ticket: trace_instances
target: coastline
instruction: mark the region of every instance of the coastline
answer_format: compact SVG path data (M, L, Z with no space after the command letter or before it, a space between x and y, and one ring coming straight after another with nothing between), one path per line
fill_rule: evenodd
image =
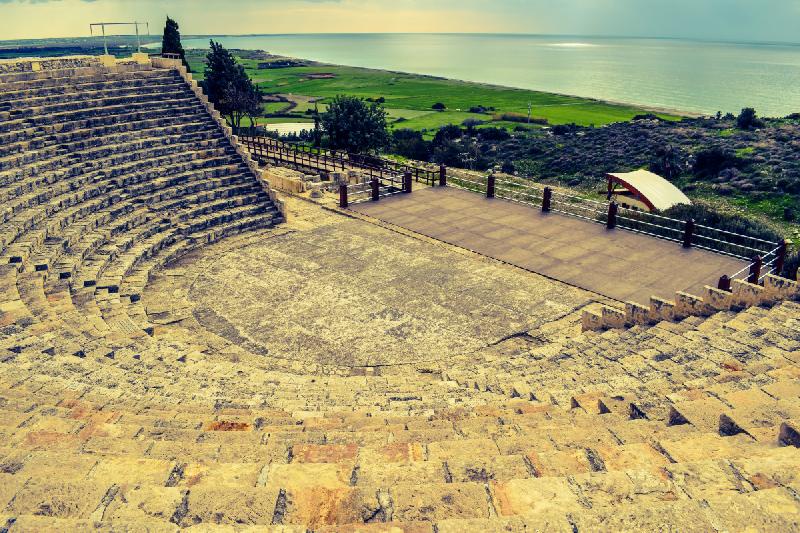
M244 51L254 53L263 53L272 59L284 59L304 62L310 66L329 67L353 68L380 73L414 76L427 79L451 82L497 90L521 91L581 100L591 103L630 108L635 108L658 114L672 115L687 118L699 118L707 115L702 113L651 105L596 98L572 94L547 91L524 87L520 87L467 80L442 76L382 68L375 68L352 65L325 62L294 56L279 54L275 54L263 49L237 49L231 51ZM191 48L191 50L203 50L199 48Z

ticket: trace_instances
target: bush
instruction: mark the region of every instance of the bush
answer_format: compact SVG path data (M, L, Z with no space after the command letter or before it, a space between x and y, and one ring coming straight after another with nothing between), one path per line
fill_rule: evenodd
M510 174L514 174L516 170L514 163L510 161L504 161L502 164L501 170L503 173Z
M461 157L462 151L462 147L452 139L444 139L439 145L434 141L435 148L432 159L435 163L444 164L451 167L463 167L464 163Z
M569 124L565 125L557 125L552 127L551 130L554 135L565 135L573 133L579 130L578 126L574 124Z
M440 102L438 102L432 105L432 109L438 111L444 111L446 108L445 104Z
M392 132L392 141L391 146L393 152L408 158L417 160L426 161L429 159L431 150L431 143L424 140L420 132L408 129L399 129Z
M482 106L473 106L469 108L469 112L479 114L483 114L487 112L487 108L486 108Z
M723 170L727 169L738 168L741 162L733 152L718 147L715 147L698 152L692 169L695 176L699 178L713 178L718 176Z
M752 108L743 108L737 119L737 127L740 129L746 130L758 128L762 128L765 124L757 118L756 111Z
M496 121L503 121L523 123L528 123L542 125L548 125L549 123L546 118L536 117L530 117L530 120L527 115L513 112L504 112L506 113L496 114L492 117Z
M682 220L694 219L697 224L711 227L739 234L746 235L776 243L782 240L783 236L768 226L758 221L736 214L722 213L701 204L692 205L677 205L663 212L665 216Z
M480 125L485 124L485 122L480 120L470 118L463 120L462 125L466 128L469 135L474 135L476 127Z
M439 128L434 137L433 142L433 146L441 146L447 141L455 140L461 138L463 135L463 130L458 126L450 124Z
M643 114L635 115L632 120L634 121L645 120L664 120L652 113L646 113L648 114Z
M490 127L479 130L479 136L482 140L487 141L503 141L508 140L511 136L508 131L502 128Z

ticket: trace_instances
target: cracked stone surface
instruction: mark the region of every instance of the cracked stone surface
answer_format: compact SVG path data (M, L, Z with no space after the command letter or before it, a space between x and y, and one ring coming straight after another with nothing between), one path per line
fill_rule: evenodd
M469 353L525 331L534 335L541 326L592 302L597 295L442 245L434 244L294 201L294 215L302 220L284 226L287 231L261 239L254 238L234 246L225 241L189 255L170 268L144 298L156 308L159 293L182 295L198 322L205 328L232 341L247 345L253 351L301 363L359 367L375 367L447 360L449 355Z

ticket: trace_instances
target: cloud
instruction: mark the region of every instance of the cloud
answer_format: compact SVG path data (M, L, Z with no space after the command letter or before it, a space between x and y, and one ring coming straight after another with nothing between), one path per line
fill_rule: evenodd
M800 36L797 32L800 0L612 0L226 0L0 0L3 12L0 18L0 39L38 38L62 36L87 36L89 23L101 20L121 21L134 20L148 21L155 27L160 25L167 13L177 19L184 34L312 33L317 32L490 32L674 37L753 41L799 41Z

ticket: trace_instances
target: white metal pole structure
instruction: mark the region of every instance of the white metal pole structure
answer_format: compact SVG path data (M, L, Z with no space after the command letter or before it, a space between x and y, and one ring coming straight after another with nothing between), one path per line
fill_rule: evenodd
M141 54L141 42L139 28L140 25L144 25L147 29L147 35L150 36L149 26L149 22L141 22L136 21L132 22L110 22L90 23L90 35L94 36L93 30L95 26L100 26L103 39L105 55L108 55L107 38L105 31L105 26L120 26L131 25L135 26L135 32L137 40L137 51Z

